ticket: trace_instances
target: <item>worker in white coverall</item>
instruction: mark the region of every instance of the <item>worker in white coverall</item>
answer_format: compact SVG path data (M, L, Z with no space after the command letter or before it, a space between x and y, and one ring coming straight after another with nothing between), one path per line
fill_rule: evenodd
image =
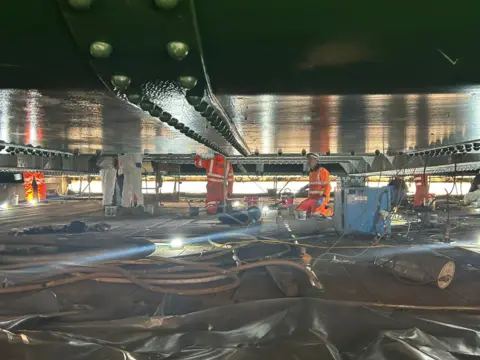
M100 174L102 186L102 191L103 195L102 204L104 206L111 206L113 201L114 192L116 181L116 176L117 170L115 169L113 157L103 157L99 159L97 164L100 169Z
M465 206L466 205L470 205L470 204L478 202L480 199L480 186L479 188L480 182L480 172L472 181L471 186L468 193L465 196L463 200Z
M119 166L124 175L124 179L122 195L122 206L127 208L132 207L134 200L134 194L136 198L137 206L144 206L144 202L142 190L142 168L143 154L131 154L127 155L119 155Z

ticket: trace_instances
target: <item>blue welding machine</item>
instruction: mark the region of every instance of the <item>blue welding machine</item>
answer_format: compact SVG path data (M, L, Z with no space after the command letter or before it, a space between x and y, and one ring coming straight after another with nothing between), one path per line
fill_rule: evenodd
M334 208L335 206L334 224L335 230L341 233L356 233L360 234L385 235L390 233L391 229L391 187L347 187L345 188L336 190L334 200L335 198Z

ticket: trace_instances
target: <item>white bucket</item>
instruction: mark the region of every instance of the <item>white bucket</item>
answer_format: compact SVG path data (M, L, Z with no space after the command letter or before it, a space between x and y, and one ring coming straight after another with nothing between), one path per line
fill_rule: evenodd
M117 213L117 207L115 206L105 206L104 215L107 217L116 217Z
M146 208L146 212L151 214L152 215L156 214L155 213L155 206L153 205L147 205Z
M295 210L295 219L300 220L306 220L307 214L307 212L303 210Z

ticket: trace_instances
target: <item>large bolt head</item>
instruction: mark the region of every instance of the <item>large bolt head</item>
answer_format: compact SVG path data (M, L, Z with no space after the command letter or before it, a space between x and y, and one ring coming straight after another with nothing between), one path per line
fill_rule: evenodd
M113 50L113 47L109 44L105 42L97 41L99 42L93 42L90 46L90 52L93 57L100 58L108 58L111 54Z
M140 104L141 109L148 112L153 109L154 105L152 102L148 101L145 101Z
M179 121L175 118L171 118L168 122L168 125L173 126L175 126L178 122Z
M179 84L184 88L189 90L193 89L196 85L197 84L197 80L195 77L189 76L180 76L178 79Z
M167 44L167 50L170 56L174 59L178 60L182 60L187 56L189 52L189 48L187 44L178 41L174 41Z
M77 10L88 10L93 2L93 0L68 0L69 5L73 8Z
M196 96L187 96L186 98L188 103L193 106L195 106L199 105L202 101L202 97Z
M113 86L121 90L124 90L130 85L131 81L130 77L123 75L113 75L111 79L111 82Z
M150 115L153 117L159 118L158 117L160 116L161 112L161 110L159 108L155 107L149 111Z
M163 9L168 10L172 9L178 5L179 1L180 0L154 0L155 5L160 8Z
M163 112L160 116L160 120L163 122L167 122L171 119L172 115L167 112Z
M207 110L208 106L208 103L204 101L203 101L198 105L194 106L195 110L201 113L202 113Z

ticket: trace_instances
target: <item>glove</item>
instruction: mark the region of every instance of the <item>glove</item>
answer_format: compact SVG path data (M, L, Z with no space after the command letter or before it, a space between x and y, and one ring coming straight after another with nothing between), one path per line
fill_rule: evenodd
M323 204L325 199L323 197L317 201L316 205L317 207L322 205Z
M135 166L138 168L141 168L142 167L142 163L138 162L136 164L135 162Z

